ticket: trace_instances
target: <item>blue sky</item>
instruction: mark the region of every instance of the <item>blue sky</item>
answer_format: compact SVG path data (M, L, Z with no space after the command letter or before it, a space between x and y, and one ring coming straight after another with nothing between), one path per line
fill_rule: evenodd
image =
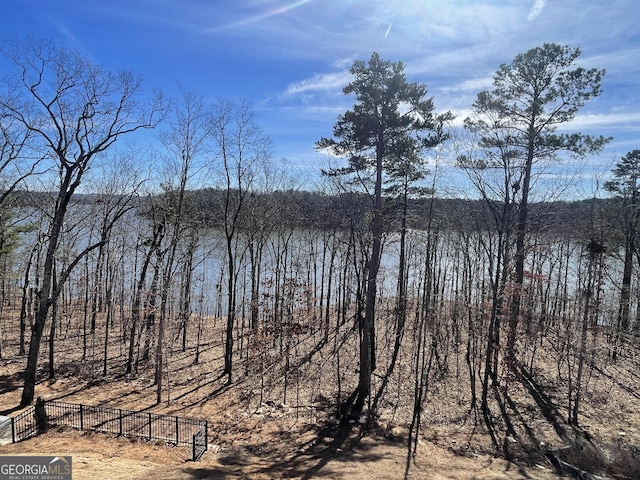
M316 175L325 160L314 149L314 142L322 136L330 136L337 116L352 105L352 100L342 94L342 88L349 80L348 69L355 59L367 60L373 51L378 51L384 59L404 61L408 80L426 83L439 111L451 110L461 122L478 92L491 87L491 77L501 63L509 63L515 55L548 41L582 48L581 66L607 69L602 96L587 105L571 127L582 132L616 137L599 158L592 159L587 174L640 146L640 9L636 0L322 0L100 0L2 0L1 36L6 38L27 33L51 37L86 54L90 59L111 69L127 69L143 76L146 88L158 87L171 96L179 83L207 98L223 97L251 100L261 126L273 139L274 156L287 159L292 168L309 177Z

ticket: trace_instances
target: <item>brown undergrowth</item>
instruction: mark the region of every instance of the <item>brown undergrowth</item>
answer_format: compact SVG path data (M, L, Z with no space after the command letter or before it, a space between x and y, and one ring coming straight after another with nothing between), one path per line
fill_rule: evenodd
M239 478L299 478L366 479L375 478L478 479L559 479L557 460L591 473L617 478L639 478L640 416L638 412L640 385L640 351L631 341L619 350L616 364L606 359L606 347L594 351L584 393L579 428L568 426L562 375L556 373L558 361L552 348L539 347L535 370L525 367L511 378L502 378L501 388L490 395L489 413L494 430L493 441L479 408L472 408L468 373L463 348L442 351L431 376L415 455L408 456L408 430L413 409L413 341L409 338L374 416L339 420L336 405L351 393L357 380L357 339L353 329L343 326L331 332L304 330L286 339L243 336L238 338L235 382L229 386L220 374L222 365L222 320L205 320L198 364L194 363L196 347L190 339L184 352L177 341L170 345L162 403L157 404L152 365L141 362L135 375L124 375L124 348L116 335L110 344L107 376L103 376L99 329L89 339L84 360L80 330L64 329L56 340L56 374L54 380L47 379L47 348L43 348L37 396L48 399L209 419L210 449L199 462L191 462L188 449L59 428L23 443L0 446L0 454L73 454L75 478L164 478L168 479ZM13 415L19 402L25 358L17 355L17 345L6 340L0 365L0 410ZM382 379L374 377L374 390ZM383 335L379 349L385 352Z

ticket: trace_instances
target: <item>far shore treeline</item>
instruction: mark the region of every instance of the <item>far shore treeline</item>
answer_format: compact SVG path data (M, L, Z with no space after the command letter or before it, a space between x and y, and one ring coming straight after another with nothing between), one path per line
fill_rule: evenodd
M366 227L367 211L370 207L370 198L365 194L354 192L331 195L320 192L293 189L266 193L250 193L256 204L281 206L280 223L290 228L348 229ZM532 203L531 208L531 228L537 234L569 234L575 241L588 243L591 239L594 212L609 212L613 218L619 211L619 200L615 198L592 198L588 199ZM479 229L495 228L495 224L486 221L491 211L484 200L442 198L435 196L410 199L407 229L424 230L431 228L458 231L475 231ZM186 196L192 204L202 228L220 229L224 227L222 207L224 198L227 193L224 189L210 188L186 192ZM11 195L13 206L28 208L51 200L55 194L46 192L16 191ZM141 196L136 199L138 215L150 217L152 206L162 199L164 194ZM388 197L384 203L389 206L387 232L397 232L400 228L400 221L393 221L394 215L399 216L399 212L393 210L394 200ZM76 203L86 205L105 201L105 194L76 194ZM611 248L615 247L615 226L609 225L611 229L609 239Z

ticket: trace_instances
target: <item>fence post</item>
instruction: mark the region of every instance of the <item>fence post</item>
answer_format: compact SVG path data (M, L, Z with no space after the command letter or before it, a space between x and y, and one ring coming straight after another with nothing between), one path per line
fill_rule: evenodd
M123 434L123 413L122 409L119 409L119 436L122 436Z
M150 411L148 415L149 421L149 441L153 440L152 439L152 415Z
M15 428L14 419L15 418L11 417L11 421L12 439L12 443L16 443L15 434Z
M205 451L209 450L208 449L208 420L205 420Z
M197 434L194 434L192 438L192 460L195 461L196 461L196 440Z
M79 405L80 419L80 430L83 431L84 429L83 409L83 405L81 404Z
M179 433L179 419L176 415L175 419L176 435L176 446L179 445L179 438L180 440Z

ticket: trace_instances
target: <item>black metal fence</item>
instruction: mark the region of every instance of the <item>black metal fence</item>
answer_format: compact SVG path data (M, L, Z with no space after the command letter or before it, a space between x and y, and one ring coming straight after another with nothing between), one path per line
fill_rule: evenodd
M11 434L13 443L27 439L38 434L38 431L35 414L35 407L31 407L15 417L12 417Z
M207 420L202 420L144 412L139 412L100 406L92 406L54 401L45 401L45 409L49 426L68 426L83 431L93 431L127 437L144 439L148 441L160 441L178 446L185 445L191 445L194 462L199 459L207 450L208 442L208 424ZM13 419L12 434L14 443L38 434L35 416L35 410L33 406Z
M207 451L208 445L208 430L206 422L201 430L194 434L193 438L192 449L192 457L195 462Z

